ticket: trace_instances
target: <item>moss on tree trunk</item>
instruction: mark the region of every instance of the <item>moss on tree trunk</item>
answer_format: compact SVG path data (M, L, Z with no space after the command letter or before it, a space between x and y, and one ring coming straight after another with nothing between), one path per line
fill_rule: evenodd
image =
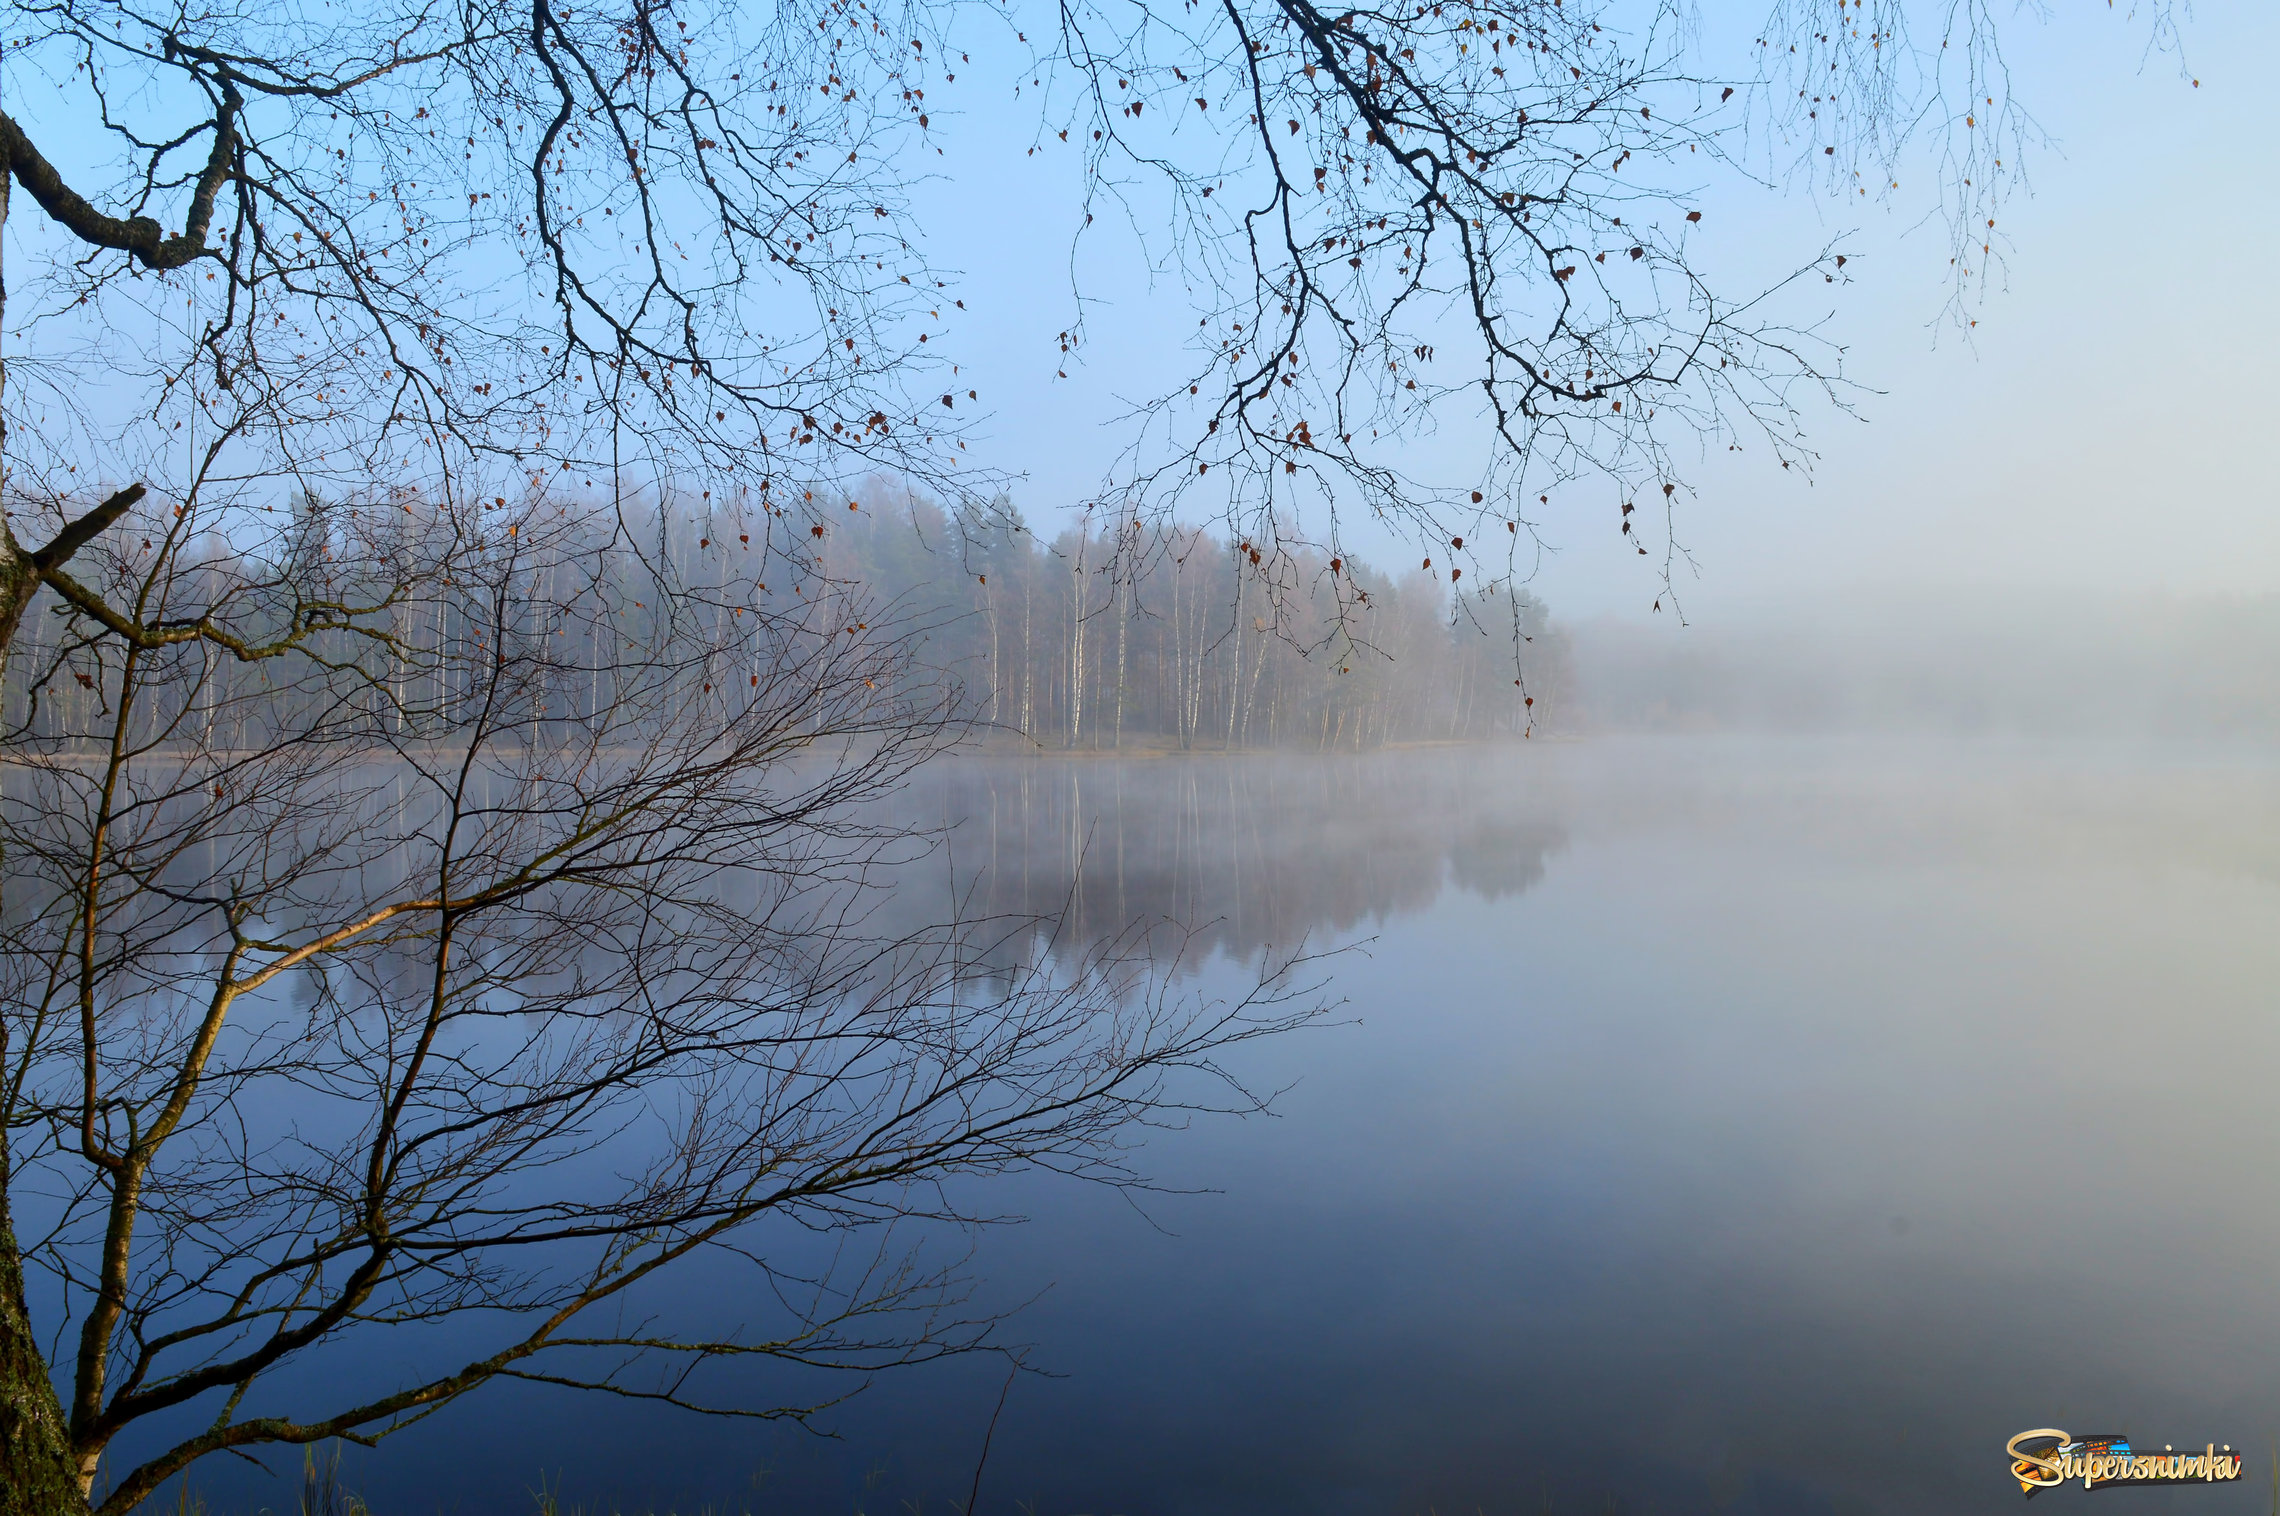
M29 1320L20 1259L5 1191L0 1191L0 1516L83 1516L88 1508L80 1489L67 1435L66 1420Z

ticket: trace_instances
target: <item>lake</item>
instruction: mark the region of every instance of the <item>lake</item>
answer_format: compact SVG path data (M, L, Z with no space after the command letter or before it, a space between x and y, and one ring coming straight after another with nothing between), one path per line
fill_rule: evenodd
M1244 1077L1281 1090L1274 1116L1149 1134L1142 1162L1164 1189L1137 1197L1040 1176L989 1192L1028 1222L981 1233L970 1265L1033 1373L974 1358L893 1374L816 1420L829 1439L774 1423L707 1422L525 1387L489 1391L343 1466L380 1512L527 1509L542 1480L568 1509L951 1512L979 1479L984 1513L1898 1512L2014 1509L2002 1446L2028 1427L2129 1435L2139 1447L2246 1448L2241 1483L2111 1495L2114 1504L2242 1513L2272 1500L2280 1393L2280 767L2267 750L1949 741L1668 738L1431 750L1360 757L974 758L936 769L904 799L911 815L954 822L948 846L909 872L893 910L1066 911L1072 937L1103 936L1137 917L1189 925L1187 984L1224 992L1273 951L1332 947L1324 1024L1241 1051ZM291 1501L285 1485L219 1469L203 1484L228 1505ZM693 1274L680 1302L711 1308Z

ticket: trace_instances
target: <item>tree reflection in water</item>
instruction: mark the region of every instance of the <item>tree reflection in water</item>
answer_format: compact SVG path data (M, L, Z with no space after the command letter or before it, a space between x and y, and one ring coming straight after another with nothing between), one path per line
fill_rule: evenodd
M1309 941L1322 946L1371 931L1391 918L1427 909L1451 886L1492 901L1532 889L1568 839L1547 798L1517 773L1509 785L1480 783L1479 765L1498 763L1497 749L1317 758L1257 755L1114 761L1037 757L981 757L935 765L898 798L909 822L939 828L941 847L897 875L892 910L897 917L939 917L951 897L968 917L1033 918L1068 946L1096 943L1140 926L1190 967L1218 953L1242 961Z

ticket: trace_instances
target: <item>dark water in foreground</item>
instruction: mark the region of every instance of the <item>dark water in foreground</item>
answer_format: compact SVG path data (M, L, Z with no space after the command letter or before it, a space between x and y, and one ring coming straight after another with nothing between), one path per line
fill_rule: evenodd
M975 1263L993 1302L1038 1298L1013 1324L1039 1370L1012 1383L982 1478L982 1512L1909 1512L2013 1509L2001 1444L2029 1426L2251 1450L2242 1486L2041 1495L2056 1506L2237 1512L2267 1507L2280 1396L2280 765L2244 752L1673 740L1338 759L967 762L911 798L917 811L966 817L952 857L909 887L916 902L954 865L993 909L1070 907L1088 932L1140 913L1207 923L1201 985L1298 938L1369 944L1334 967L1346 1021L1246 1051L1244 1072L1287 1090L1278 1119L1211 1123L1151 1140L1147 1165L1168 1184L1217 1191L1128 1199L1064 1183L1022 1182L1000 1196L1034 1220L981 1238ZM587 1509L949 1512L966 1498L1004 1369L968 1360L885 1380L822 1421L838 1440L521 1390L490 1392L344 1467L379 1512L526 1510L541 1479ZM290 1504L286 1485L217 1469L206 1486L229 1507Z

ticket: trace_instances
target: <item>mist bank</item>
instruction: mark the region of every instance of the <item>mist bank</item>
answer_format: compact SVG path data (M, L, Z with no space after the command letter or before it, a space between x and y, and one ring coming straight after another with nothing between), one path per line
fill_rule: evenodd
M1562 726L1577 732L1742 731L2246 739L2280 736L2280 594L2249 597L2132 596L1949 592L1908 597L1880 595L1805 601L1796 607L1656 624L1608 617L1570 623L1574 685Z
M1010 499L949 509L892 483L872 481L830 525L816 524L813 560L826 579L855 587L925 630L920 660L958 680L987 732L1031 748L1095 751L1128 749L1366 751L1394 744L1528 736L1570 691L1565 643L1544 603L1511 579L1460 580L1461 568L1389 567L1291 540L1257 543L1196 527L1095 509L1034 529Z

